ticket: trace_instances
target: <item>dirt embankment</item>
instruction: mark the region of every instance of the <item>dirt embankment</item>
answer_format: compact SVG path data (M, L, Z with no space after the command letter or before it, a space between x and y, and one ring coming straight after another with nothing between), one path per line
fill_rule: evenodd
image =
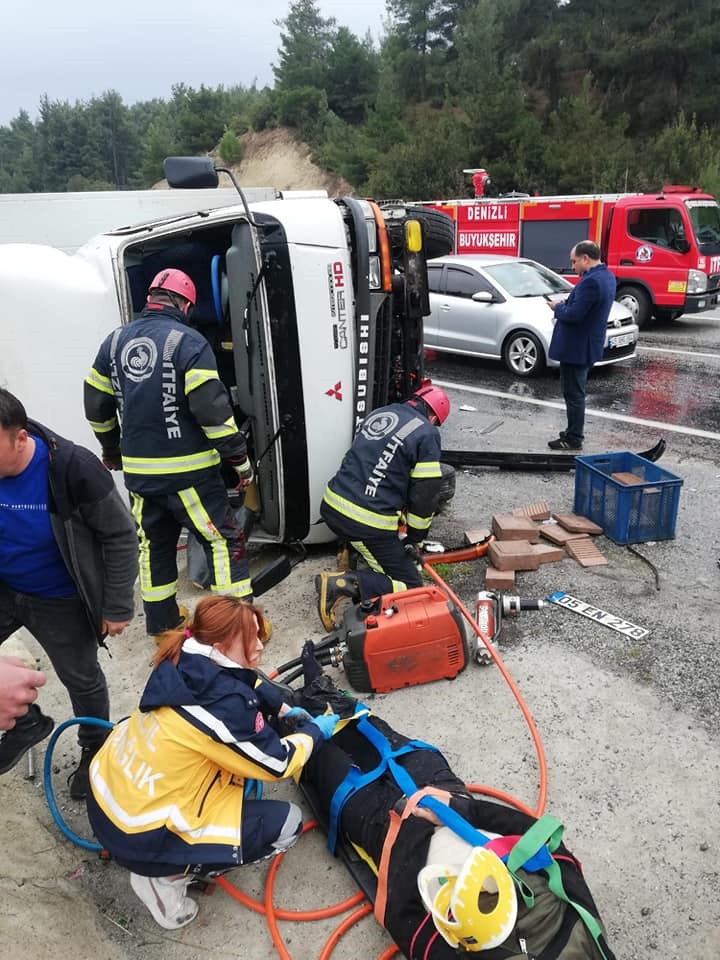
M236 178L242 187L272 187L278 190L298 190L325 189L331 197L354 193L352 186L343 178L323 170L312 161L310 146L297 140L287 128L275 128L259 132L249 132L240 138L243 149L243 156L240 163L231 167ZM227 176L222 173L220 186L227 187L233 186ZM167 188L167 181L162 180L154 188Z

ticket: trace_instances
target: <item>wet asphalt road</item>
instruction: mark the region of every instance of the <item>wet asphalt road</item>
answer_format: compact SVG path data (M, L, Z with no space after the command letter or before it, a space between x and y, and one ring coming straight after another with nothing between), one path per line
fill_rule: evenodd
M720 312L712 314L690 315L676 321L653 325L641 332L636 359L593 371L588 384L587 407L603 411L718 434L720 440ZM435 380L462 383L536 399L556 401L559 397L558 370L547 370L537 378L523 379L513 377L502 363L456 356L438 354L437 359L428 362L428 373Z

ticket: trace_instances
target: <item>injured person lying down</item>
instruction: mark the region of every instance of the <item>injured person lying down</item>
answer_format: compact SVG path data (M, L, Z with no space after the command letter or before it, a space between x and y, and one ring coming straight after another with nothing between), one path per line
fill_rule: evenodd
M341 717L330 740L313 753L301 772L300 784L317 817L327 828L329 848L344 862L373 904L376 917L409 960L446 960L477 951L487 960L615 960L594 902L577 861L561 842L562 826L551 817L533 818L503 804L472 796L436 747L404 737L355 699L338 690L315 661L312 643L306 643L303 651L304 685L302 691L286 695L314 716L329 710Z

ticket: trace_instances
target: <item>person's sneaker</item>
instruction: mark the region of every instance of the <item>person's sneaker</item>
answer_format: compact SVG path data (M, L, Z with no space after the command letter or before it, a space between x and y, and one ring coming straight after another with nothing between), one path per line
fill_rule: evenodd
M324 572L314 577L315 588L318 595L318 611L324 627L329 631L334 630L337 624L337 608L344 601L349 600L357 603L360 599L360 593L357 578L354 574L345 572Z
M86 746L82 748L80 762L68 779L69 789L70 795L72 799L79 800L85 799L90 791L89 778L89 765L100 746Z
M187 889L193 878L189 876L173 879L162 877L146 877L130 872L131 888L148 909L157 923L164 928L170 930L181 928L194 920L198 911L198 904L186 895Z
M582 450L582 444L576 444L562 437L548 442L548 447L552 450Z
M52 732L55 720L43 714L37 705L31 704L27 714L17 719L16 724L11 730L5 731L0 739L0 774L4 774L14 767L30 748L44 740Z

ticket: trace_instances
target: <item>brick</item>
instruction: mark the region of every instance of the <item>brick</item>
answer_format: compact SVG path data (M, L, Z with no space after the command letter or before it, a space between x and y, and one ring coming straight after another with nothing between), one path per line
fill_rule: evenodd
M553 546L549 544L534 544L533 549L534 553L539 559L540 564L562 561L565 556L565 549L561 546Z
M524 506L512 510L512 515L518 517L527 517L533 520L539 521L549 519L551 513L549 504L546 502L540 502Z
M536 544L539 539L539 531L537 525L527 517L520 517L509 515L495 515L492 519L492 530L498 540L510 541L515 540L521 540Z
M642 478L631 472L616 472L610 474L611 478L624 485L637 485L645 482Z
M511 541L504 541L497 540L489 542L488 555L490 564L497 569L502 571L515 570L537 570L540 562L533 550L533 545L526 541L519 540Z
M606 557L602 555L594 543L587 536L586 538L570 541L566 545L567 552L571 556L583 567L605 565L609 562Z
M486 527L481 528L473 528L464 532L464 538L466 543L472 545L486 540L490 537L491 533L490 529Z
M488 566L485 575L485 585L488 590L505 590L512 589L515 584L515 574L513 570L499 570L492 566Z
M540 537L553 543L560 546L565 545L568 541L578 539L587 538L588 534L577 533L573 533L556 523L551 524L542 524L539 531Z
M603 533L603 528L586 517L574 514L555 514L554 517L561 526L572 533L580 533L592 535L597 535Z

